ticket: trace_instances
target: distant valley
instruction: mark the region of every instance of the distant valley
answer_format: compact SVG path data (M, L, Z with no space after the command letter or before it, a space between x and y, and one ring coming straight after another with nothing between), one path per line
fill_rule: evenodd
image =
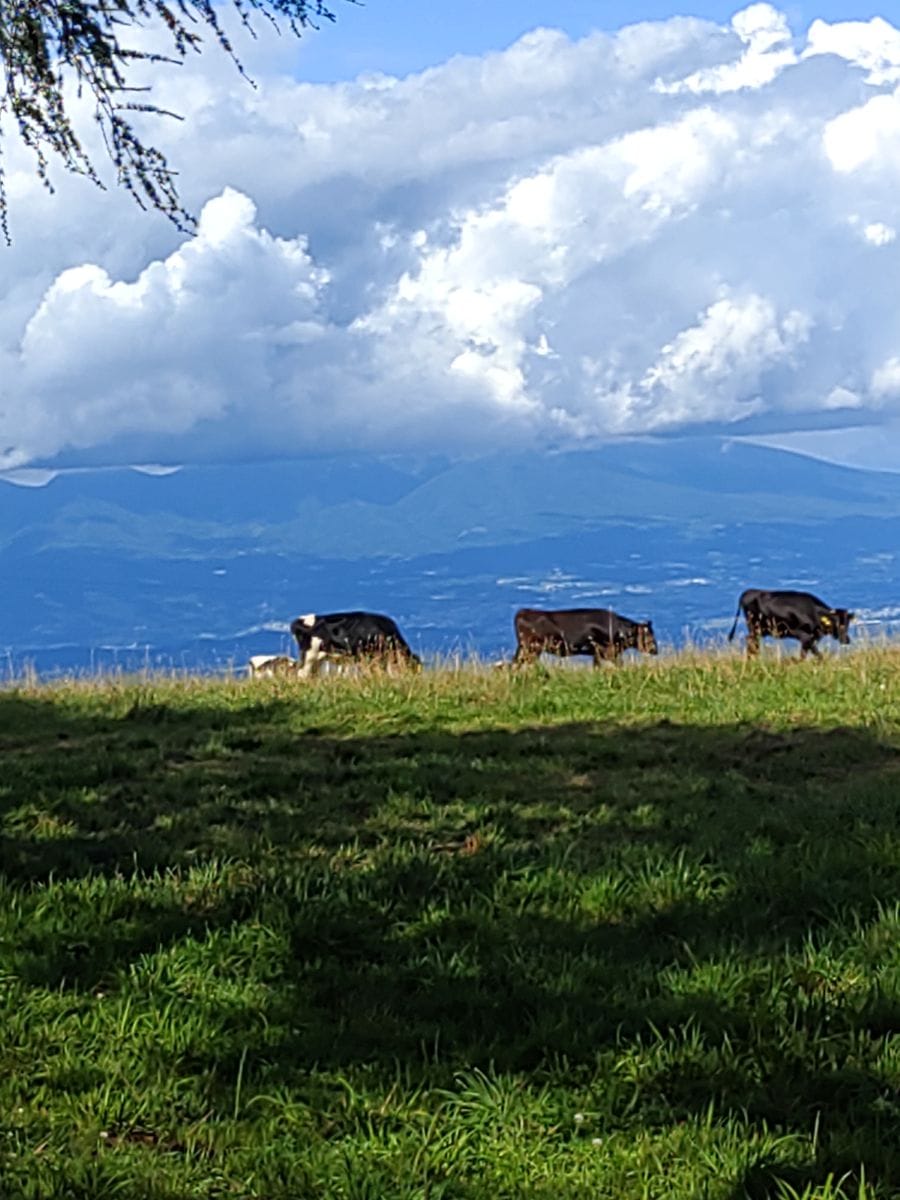
M288 650L287 623L299 612L361 607L392 613L425 657L458 653L496 657L512 650L512 614L518 606L608 606L635 618L652 617L661 639L673 644L721 637L731 624L738 592L747 584L804 587L861 613L861 630L877 635L900 624L900 593L896 573L900 510L900 475L847 469L774 449L728 439L696 438L670 441L637 441L578 452L506 455L465 462L326 459L184 469L160 477L128 469L63 473L41 488L0 480L0 567L5 581L1 649L7 676L32 661L41 673L139 667L218 670L253 653Z

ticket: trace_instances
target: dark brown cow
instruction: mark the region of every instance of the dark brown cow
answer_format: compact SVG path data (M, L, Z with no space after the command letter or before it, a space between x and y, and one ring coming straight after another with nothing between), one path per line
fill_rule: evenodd
M542 652L564 657L576 655L592 656L595 667L605 660L616 661L625 650L631 648L653 655L659 653L651 622L636 622L607 609L580 608L565 610L520 609L514 617L517 646L514 663L534 662Z

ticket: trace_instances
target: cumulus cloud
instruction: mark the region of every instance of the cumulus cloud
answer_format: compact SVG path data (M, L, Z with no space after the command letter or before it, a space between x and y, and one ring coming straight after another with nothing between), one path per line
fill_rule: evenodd
M536 30L502 53L457 59L403 80L376 76L336 85L308 85L291 78L285 43L261 37L249 66L259 86L251 90L226 62L210 54L164 82L157 100L191 115L165 133L167 153L184 167L185 197L201 216L194 236L179 235L158 218L137 216L125 197L62 178L56 198L43 196L21 154L8 159L15 243L0 288L0 469L83 460L170 462L316 450L476 449L708 427L765 434L802 422L835 426L850 412L889 421L900 402L900 332L893 293L900 161L900 33L885 21L816 23L802 36L774 6L756 3L736 13L728 26L681 17L572 41L556 30Z
M879 221L865 225L862 232L865 239L874 246L885 246L896 240L896 229Z
M882 400L900 398L900 357L892 356L874 370L871 383L871 391L876 398Z
M806 46L803 52L803 58L829 54L837 56L867 71L867 81L874 85L900 83L900 31L881 18L877 17L867 21L847 21L832 25L820 19L813 22L808 32Z
M327 272L311 263L304 239L282 240L254 227L255 207L247 197L228 189L203 207L195 236L163 260L151 263L131 282L115 281L96 263L68 268L55 279L25 326L19 346L13 387L24 403L10 405L3 422L9 426L0 462L6 468L51 455L66 446L80 450L129 433L184 435L205 422L253 423L257 397L267 395L278 382L273 366L282 345L314 343L324 330L317 316L318 294L327 281ZM271 417L271 401L266 401L262 414Z
M736 60L701 69L682 79L667 84L661 81L656 84L658 90L672 94L680 92L721 94L746 89L757 89L771 82L787 67L797 60L792 44L792 37L786 17L767 3L758 3L736 13L732 21L732 28L744 47Z

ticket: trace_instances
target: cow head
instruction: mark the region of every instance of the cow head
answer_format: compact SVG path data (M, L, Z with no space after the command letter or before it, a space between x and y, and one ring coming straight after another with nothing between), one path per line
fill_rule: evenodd
M635 627L636 640L635 645L640 652L654 655L658 655L658 647L651 621L642 623L637 623Z
M315 614L307 614L297 618L291 622L290 631L297 643L301 661L309 650L312 639L311 631L315 624L317 619Z
M833 609L828 613L829 623L826 630L840 643L845 645L850 643L849 626L856 614L845 609Z

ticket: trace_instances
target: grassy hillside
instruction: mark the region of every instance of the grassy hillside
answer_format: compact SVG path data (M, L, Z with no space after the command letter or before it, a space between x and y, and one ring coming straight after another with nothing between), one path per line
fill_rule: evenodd
M897 1196L900 1176L900 654L871 649L817 664L688 657L613 670L431 673L419 677L236 682L112 682L0 691L2 851L0 889L0 1193L36 1198L304 1197L701 1199Z

